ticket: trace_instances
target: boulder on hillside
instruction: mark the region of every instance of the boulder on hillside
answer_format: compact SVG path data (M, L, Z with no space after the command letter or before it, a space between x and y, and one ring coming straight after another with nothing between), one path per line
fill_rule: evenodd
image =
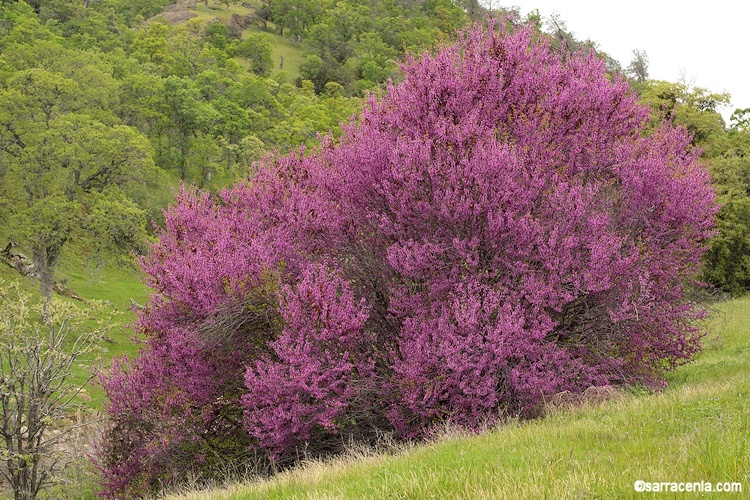
M25 255L15 250L17 246L13 241L10 241L0 252L0 259L23 276L37 279L41 278L32 260ZM53 291L58 294L78 301L86 302L77 293L66 286L65 280L53 283Z

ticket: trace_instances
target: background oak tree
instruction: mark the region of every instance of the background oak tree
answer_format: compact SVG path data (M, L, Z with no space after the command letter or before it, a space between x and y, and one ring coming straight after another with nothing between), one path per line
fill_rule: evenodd
M86 88L73 80L41 68L32 68L15 73L0 91L0 99L7 104L0 112L0 154L5 165L0 181L0 189L12 233L31 250L33 261L40 278L40 291L46 307L51 302L55 271L65 244L78 233L85 230L87 216L103 199L103 192L119 192L106 202L119 205L110 207L114 218L119 210L132 212L132 207L127 206L127 195L158 178L149 143L138 131L125 125L106 123L97 118L110 119L105 110L90 107ZM145 229L146 215L142 212L132 214Z

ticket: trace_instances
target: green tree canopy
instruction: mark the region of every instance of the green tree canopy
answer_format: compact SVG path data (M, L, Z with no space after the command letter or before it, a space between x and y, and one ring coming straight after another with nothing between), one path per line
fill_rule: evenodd
M0 112L0 139L3 168L0 178L0 191L13 233L31 249L34 263L41 280L41 294L47 304L51 300L55 269L63 247L77 230L84 229L89 209L107 189L117 187L124 193L135 190L156 177L151 148L146 138L134 129L125 125L108 125L96 119L97 108L85 108L87 94L76 81L40 68L21 70L7 80L5 88L0 90L0 101L8 103Z

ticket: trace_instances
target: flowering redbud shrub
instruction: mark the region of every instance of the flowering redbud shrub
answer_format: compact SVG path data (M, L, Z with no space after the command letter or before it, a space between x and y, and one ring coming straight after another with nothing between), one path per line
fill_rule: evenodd
M647 126L648 114L621 79L609 77L601 60L584 53L560 55L530 29L507 33L478 25L460 34L456 43L404 63L404 78L381 98L371 97L359 120L348 125L337 143L326 137L318 150L265 161L254 177L214 197L184 189L166 215L167 225L142 265L156 293L139 318L139 329L148 339L139 359L121 362L104 384L111 401L108 409L114 430L104 439L99 462L111 496L124 496L176 478L172 464L198 463L221 442L236 461L249 454L270 464L285 465L306 454L336 451L346 439L364 439L384 430L405 438L417 437L443 419L476 429L507 414L532 416L544 401L563 391L580 393L593 386L638 384L659 389L667 371L691 359L700 350L702 313L685 295L712 231L716 206L706 173L685 131L665 123L653 133Z
M295 286L285 288L280 306L281 316L285 324L280 336L271 343L273 357L260 357L248 367L245 377L248 393L241 398L245 409L246 427L250 435L256 438L260 446L276 455L282 454L294 446L311 439L312 433L324 431L335 434L343 430L355 410L358 416L366 414L367 394L372 392L374 365L370 344L374 339L364 327L368 317L368 309L363 298L356 302L347 282L317 266L306 269Z

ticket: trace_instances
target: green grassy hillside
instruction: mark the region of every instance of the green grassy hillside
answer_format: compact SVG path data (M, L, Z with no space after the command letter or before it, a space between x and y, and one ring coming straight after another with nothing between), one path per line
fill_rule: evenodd
M299 68L305 61L304 48L296 45L287 38L279 35L275 31L267 32L275 38L275 45L272 51L273 68L272 73L278 71L282 56L284 59L283 70L290 81L299 76ZM209 1L210 8L206 8L206 3L202 1L197 3L194 8L185 9L196 18L208 22L217 19L226 24L230 23L233 15L244 16L254 14L254 6L258 6L260 2L256 0L249 2L243 2L247 7L239 3L230 5L228 10L223 4L213 1ZM242 34L243 39L252 34L260 33L261 31L256 25L252 24ZM239 56L235 58L243 65L247 66L245 59ZM272 28L274 23L269 23Z
M592 401L575 408L552 408L545 418L528 422L509 422L479 436L450 434L433 443L388 455L350 457L327 463L316 462L267 480L210 492L198 492L179 497L183 499L364 498L621 498L638 496L634 489L634 481L662 482L741 482L746 496L750 490L750 297L721 303L713 314L705 350L695 362L678 370L670 378L669 388L658 394L639 392L618 393L604 401Z
M71 369L71 384L78 385L85 382L96 369L108 370L114 356L136 355L139 347L133 339L134 333L128 325L135 320L135 314L131 309L131 299L141 304L147 300L150 289L142 282L140 273L131 258L124 256L108 256L101 262L80 243L74 243L64 249L61 262L56 271L56 279L63 282L87 303L97 300L105 303L96 319L110 318L113 328L108 332L106 340L100 344L100 349L78 359ZM74 433L71 442L65 444L70 448L70 455L65 460L71 460L58 478L62 483L42 492L39 498L58 499L62 498L91 499L98 498L96 492L100 490L94 470L87 457L92 451L91 444L98 434L100 426L97 419L106 399L103 389L95 382L87 385L77 397L69 418L87 420L93 427L84 427ZM0 261L0 285L15 282L19 283L23 291L35 301L39 301L39 281L22 276L5 263ZM12 498L12 493L5 489L4 482L0 487L0 499ZM82 307L86 306L83 302L56 295L56 300L68 301ZM4 229L0 227L0 242L8 241Z
M128 257L117 257L109 256L105 261L100 263L97 257L88 253L84 247L75 244L65 248L61 262L56 272L56 280L62 281L84 301L97 300L105 303L103 310L99 315L100 318L110 318L114 328L110 331L106 340L101 346L101 351L80 360L73 368L73 377L71 382L76 383L84 381L96 366L106 370L111 363L111 358L126 355L136 355L139 346L133 339L134 331L128 326L137 318L131 308L131 299L142 305L148 299L149 289L143 282L136 264ZM31 295L34 300L39 300L39 284L37 280L22 276L4 262L0 262L0 283L19 282L24 290ZM105 397L101 388L95 383L88 386L84 395L80 398L80 402L93 409L98 410L102 408ZM56 299L68 301L84 307L83 302L56 295Z

